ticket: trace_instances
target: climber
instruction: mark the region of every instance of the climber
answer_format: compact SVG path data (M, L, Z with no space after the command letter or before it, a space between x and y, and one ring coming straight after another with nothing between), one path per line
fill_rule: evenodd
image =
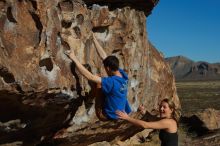
M177 131L178 127L178 122L180 115L180 113L178 109L176 109L174 102L169 99L163 99L160 104L160 118L162 118L158 121L148 122L141 120L132 118L123 111L116 111L116 113L120 119L126 120L131 123L135 125L139 126L143 128L160 129L159 137L161 141L161 146L178 146L178 135ZM146 114L144 112L144 108L145 107L141 106L139 108L142 114Z
M117 57L113 56L107 56L105 52L98 42L93 33L93 41L97 49L97 50L103 61L104 67L108 76L109 77L100 77L89 72L79 61L76 57L75 54L73 50L66 53L69 58L75 62L76 66L81 74L83 75L89 80L96 83L101 85L101 89L105 97L102 98L104 98L103 113L104 119L101 120L114 120L118 119L118 118L115 112L118 110L125 111L126 113L130 113L131 109L128 102L127 97L128 76L127 75L123 70L119 68L119 61ZM73 46L74 45L70 42L74 42L73 37L69 36L63 35L64 40L69 44L70 48L73 49L71 46Z

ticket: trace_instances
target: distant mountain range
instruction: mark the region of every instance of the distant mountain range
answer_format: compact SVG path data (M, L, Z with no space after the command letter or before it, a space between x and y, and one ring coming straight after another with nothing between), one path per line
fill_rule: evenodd
M177 56L173 57L165 58L166 62L169 64L172 70L177 81L186 81L193 80L191 81L200 80L220 80L220 63L210 63L203 61L195 62L183 56Z

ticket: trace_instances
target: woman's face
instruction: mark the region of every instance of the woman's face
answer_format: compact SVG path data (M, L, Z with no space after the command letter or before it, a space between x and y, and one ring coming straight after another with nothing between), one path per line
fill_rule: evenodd
M160 106L160 117L163 118L171 118L171 117L173 110L171 109L170 108L167 102L163 101L162 102Z

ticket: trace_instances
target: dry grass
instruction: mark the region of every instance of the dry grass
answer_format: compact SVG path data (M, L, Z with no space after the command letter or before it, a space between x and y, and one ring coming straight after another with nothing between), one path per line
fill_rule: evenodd
M207 108L213 108L219 110L220 110L220 81L199 81L195 82L178 82L176 83L178 95L179 96L182 107L182 114L185 115L190 115L196 112L201 111Z

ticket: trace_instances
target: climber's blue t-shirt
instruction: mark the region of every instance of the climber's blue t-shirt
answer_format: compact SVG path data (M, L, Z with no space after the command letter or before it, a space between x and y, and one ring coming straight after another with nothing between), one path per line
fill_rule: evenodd
M121 69L119 69L120 73L121 73L122 77L116 76L102 77L102 90L105 96L104 111L106 115L109 119L118 119L118 118L115 112L117 111L115 110L125 111L126 113L130 113L131 111L131 109L127 100L127 95L128 81L128 77L126 73Z

